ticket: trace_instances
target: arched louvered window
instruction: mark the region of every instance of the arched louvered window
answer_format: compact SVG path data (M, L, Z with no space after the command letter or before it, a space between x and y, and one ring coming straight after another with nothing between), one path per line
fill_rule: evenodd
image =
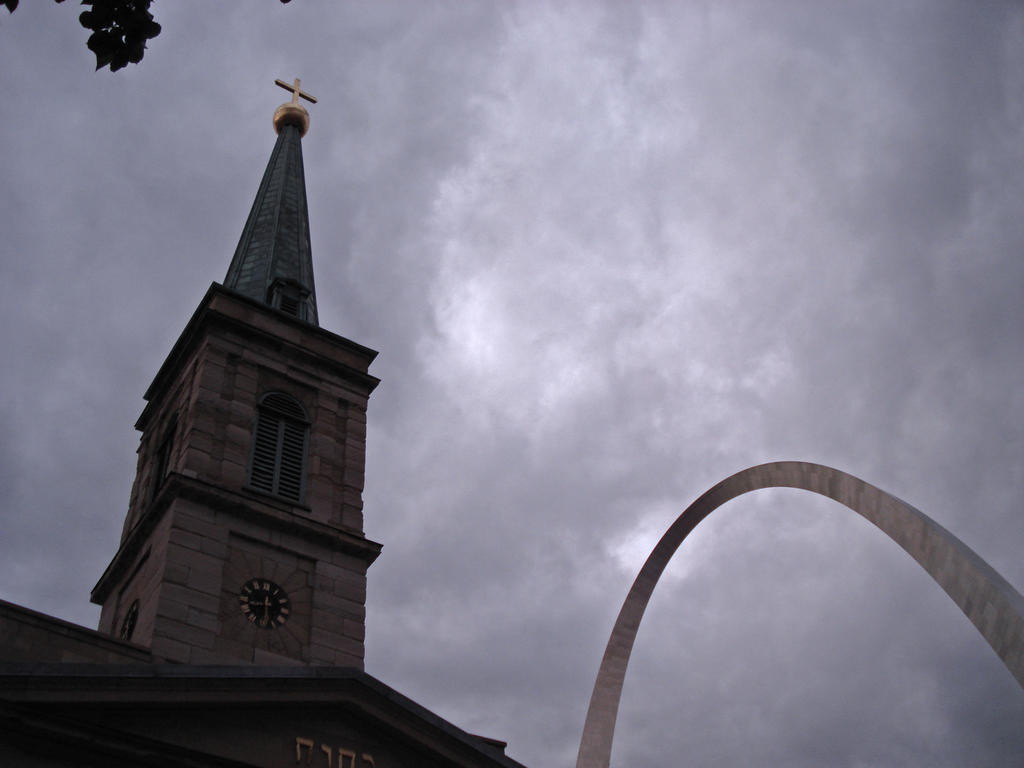
M164 436L153 458L152 469L148 499L152 501L163 486L169 471L171 454L174 444L174 439L177 423L176 413L170 420L164 432Z
M255 431L249 484L254 488L291 501L301 502L303 493L309 425L304 411L300 403L290 396L282 393L270 393L263 398L259 407Z

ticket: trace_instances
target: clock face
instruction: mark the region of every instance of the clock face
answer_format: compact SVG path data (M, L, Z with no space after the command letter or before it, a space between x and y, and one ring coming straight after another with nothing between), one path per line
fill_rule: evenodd
M127 611L122 622L119 634L119 638L124 641L130 640L137 621L139 606L139 602L137 599L132 602Z
M279 586L263 578L254 578L245 583L240 590L239 601L241 612L252 623L261 628L274 629L285 623L291 610L288 596Z

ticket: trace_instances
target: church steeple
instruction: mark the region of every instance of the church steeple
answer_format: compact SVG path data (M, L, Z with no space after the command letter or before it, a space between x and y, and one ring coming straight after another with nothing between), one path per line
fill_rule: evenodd
M135 427L142 431L137 472L119 550L91 594L102 607L100 630L149 648L154 659L191 664L308 664L362 667L367 569L381 549L362 533L367 403L378 380L368 372L376 352L317 326L300 141L309 124L296 79L292 99L274 114L278 140L224 284L212 284L145 394L147 403Z
M299 95L315 104L316 99L300 89L300 79L295 79L293 86L276 79L276 84L292 92L292 100L280 106L273 117L278 137L225 279L225 287L318 326L301 143L309 125L309 114L298 102Z

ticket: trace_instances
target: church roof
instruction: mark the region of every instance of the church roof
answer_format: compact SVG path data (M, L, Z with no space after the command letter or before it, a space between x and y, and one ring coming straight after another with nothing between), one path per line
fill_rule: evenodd
M467 733L359 669L339 667L154 664L71 664L0 662L0 730L6 730L30 758L39 753L50 754L48 765L145 765L247 768L270 765L301 765L370 768L375 765L424 765L452 768L525 768L504 753L505 742Z
M229 289L297 316L314 325L318 325L301 143L302 127L289 123L280 126L277 140L223 284Z

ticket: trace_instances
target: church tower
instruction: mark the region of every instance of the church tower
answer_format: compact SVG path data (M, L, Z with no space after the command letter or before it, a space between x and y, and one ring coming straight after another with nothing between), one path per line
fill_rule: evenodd
M367 372L376 352L318 327L301 144L310 118L297 99L315 100L295 85L276 81L293 95L273 116L277 140L223 284L210 287L145 394L147 403L135 426L141 433L136 477L118 551L91 593L92 602L102 605L99 631L150 648L155 659L192 664L305 664L363 667L366 573L381 547L364 536L362 513L367 401L379 381Z

